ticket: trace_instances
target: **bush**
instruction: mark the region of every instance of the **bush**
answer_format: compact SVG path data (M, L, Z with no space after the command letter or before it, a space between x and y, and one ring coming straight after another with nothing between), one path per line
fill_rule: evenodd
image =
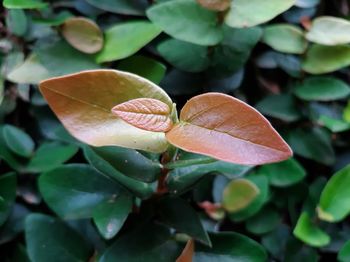
M2 261L102 261L157 261L161 262L208 261L350 261L349 225L346 220L350 210L350 175L349 156L350 104L346 102L349 98L350 22L346 19L350 7L347 1L293 0L158 0L154 1L98 0L43 1L39 0L3 0L0 29L0 256Z

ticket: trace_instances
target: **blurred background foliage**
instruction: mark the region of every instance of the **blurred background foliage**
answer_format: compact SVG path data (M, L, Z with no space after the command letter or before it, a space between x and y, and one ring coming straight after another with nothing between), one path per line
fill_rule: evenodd
M350 42L349 1L345 0L235 0L231 1L147 0L4 0L0 15L0 259L6 261L158 261L176 261L190 236L197 241L194 261L337 261L350 261L350 226L346 217L350 211L350 152L350 116L349 89ZM161 169L160 156L117 147L91 148L72 138L53 115L38 90L38 83L46 78L97 68L110 68L132 72L147 78L165 89L180 108L192 96L206 92L220 92L232 95L252 105L268 118L293 149L295 156L286 162L258 167L238 166L181 151L178 161L172 164L167 183L171 194L158 200L152 198ZM244 200L236 193L238 189L246 193Z

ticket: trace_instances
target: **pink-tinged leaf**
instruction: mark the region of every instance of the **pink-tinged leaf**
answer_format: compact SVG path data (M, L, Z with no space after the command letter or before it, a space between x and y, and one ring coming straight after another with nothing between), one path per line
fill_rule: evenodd
M165 135L170 143L186 151L207 155L221 160L239 164L252 165L257 165L281 161L287 159L292 156L292 152L290 148L287 144L275 130L264 116L252 107L241 101L228 95L217 93L209 93L197 96L188 101L182 110L180 116L180 122L176 125Z
M138 98L123 103L116 106L112 108L112 113L119 117L128 123L138 128L149 131L160 132L165 132L171 129L172 125L172 121L170 118L170 109L168 105L156 99L146 98Z
M192 239L188 241L183 251L179 257L177 258L176 262L192 262L194 253L194 240Z

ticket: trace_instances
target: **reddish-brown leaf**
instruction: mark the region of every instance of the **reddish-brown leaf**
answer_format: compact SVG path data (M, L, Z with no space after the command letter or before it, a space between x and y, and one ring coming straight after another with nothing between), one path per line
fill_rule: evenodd
M177 258L176 262L192 262L193 258L194 250L194 240L192 239L188 241L183 251L179 257Z
M256 110L252 107L241 101L228 95L217 93L209 93L197 96L188 101L182 110L180 116L180 122L171 130L165 135L170 143L186 151L207 155L221 160L239 164L256 165L281 161L289 158L292 154L291 149L265 118Z
M205 8L210 9L208 10L219 11L224 11L230 7L231 3L232 0L197 0L198 3Z
M113 107L112 112L113 113L128 123L134 126L145 130L157 132L165 132L171 129L172 125L172 122L170 118L170 109L168 105L156 99L146 98L140 98L128 101Z

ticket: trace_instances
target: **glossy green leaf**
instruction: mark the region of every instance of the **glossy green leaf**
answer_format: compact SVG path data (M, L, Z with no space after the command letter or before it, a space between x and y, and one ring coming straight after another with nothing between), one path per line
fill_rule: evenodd
M100 63L123 59L134 54L151 41L162 32L158 27L151 23L146 21L131 21L117 24L111 27L105 31L105 44L103 48L96 56L96 61Z
M328 16L318 17L312 21L311 27L305 37L310 41L319 44L332 46L337 45L346 44L350 43L350 36L349 38L350 30L350 23L348 20L340 18Z
M222 204L225 209L230 213L235 213L245 208L251 204L256 198L260 193L259 188L255 184L250 181L246 179L235 179L230 182L226 187L223 192L223 196L222 198L223 202Z
M47 7L48 4L40 0L4 0L3 3L4 7L11 9L39 9Z
M261 113L268 116L277 118L287 122L291 122L299 120L301 116L300 110L298 110L296 103L292 95L286 94L281 94L279 95L273 95L267 96L262 100L255 106Z
M43 143L36 151L26 167L26 171L35 173L44 172L48 171L55 168L59 166L68 160L76 154L78 150L77 146L71 145L64 145L57 142L51 142L49 143Z
M169 229L160 225L140 223L141 225L131 232L125 234L114 242L102 255L100 262L124 261L133 262L151 262L155 261L162 262L174 262L181 252L181 248L177 245L175 241L170 240L171 235Z
M167 197L162 199L158 202L157 209L161 222L177 230L181 233L184 233L205 244L206 245L211 246L211 243L209 237L202 224L198 216L193 208L184 200L180 198L171 197Z
M267 0L263 2L259 0L252 0L248 1L244 0L235 0L227 14L226 13L225 21L229 26L238 28L251 27L271 20L294 5L295 0L286 0L282 1L278 0Z
M321 115L318 120L318 123L321 125L326 127L330 130L335 133L340 132L348 131L350 128L350 123L347 122L342 119L330 117L326 115Z
M89 218L93 216L94 209L101 203L107 201L113 201L119 195L120 189L119 185L87 165L79 164L70 164L47 172L40 176L39 183L39 189L46 203L62 218L70 219Z
M324 101L328 101L340 99L348 97L350 93L350 88L348 84L343 81L336 78L328 77L312 77L305 79L302 83L296 84L294 92L299 98L309 101L312 100Z
M164 77L166 72L166 66L161 63L151 58L143 56L136 55L131 57L130 57L121 61L118 65L118 69L124 71L136 74L149 80L155 83L155 84L159 84Z
M306 174L305 169L294 159L292 158L285 161L278 163L265 165L260 168L258 172L264 175L269 179L269 183L274 186L279 187L287 187L295 184L301 181L305 178Z
M309 48L304 61L303 65L303 69L307 72L311 74L321 74L333 72L350 65L350 46L346 45L330 46L326 46L315 44Z
M326 221L331 222L337 222L343 220L350 212L350 196L348 193L348 189L350 185L350 166L345 167L333 175L327 183L321 194L320 201L317 209L319 218Z
M12 206L14 203L16 196L16 189L17 183L16 174L12 172L13 173L8 173L0 175L0 199L1 197L0 206L0 226L2 226L10 214Z
M298 27L292 25L286 24L273 24L264 28L264 33L261 41L268 45L277 51L285 53L298 54L303 54L307 47L307 42L304 37L303 31Z
M102 203L95 208L93 214L93 219L96 226L102 236L106 239L111 239L119 232L126 220L128 216L132 209L132 205L133 203L132 198L128 195L124 195L122 194L115 199Z
M344 262L348 262L350 259L350 240L348 241L343 245L339 251L339 252L337 257L338 261Z
M117 1L113 0L86 0L88 3L98 8L106 11L115 13L119 14L132 15L143 15L146 4L144 1L140 1L120 0Z
M263 234L265 234L273 230L281 222L281 218L277 211L273 208L271 207L267 207L265 208L264 208L258 213L246 221L246 229L250 232L258 235Z
M175 39L168 39L159 44L157 48L161 56L168 62L174 66L184 71L191 72L200 72L204 70L209 66L210 62L208 55L208 49L207 47L194 44Z
M197 4L195 0L174 0L167 2L158 4L153 6L147 10L147 16L153 23L161 28L164 32L177 39L200 45L204 45L205 46L218 44L222 39L222 32L220 27L217 22L216 13L206 9Z
M195 253L194 262L212 262L214 258L218 261L228 261L226 262L235 261L262 262L267 260L267 256L266 252L262 246L253 240L243 235L237 233L229 232L224 232L222 233L214 233L210 234L210 238L212 242L213 246L212 248L206 247L201 245L195 248Z
M292 148L295 153L306 158L311 159L325 165L332 165L335 161L335 153L333 148L330 134L324 129L315 127L311 129L296 129L290 132L287 138L288 143L290 144Z
M10 125L5 125L2 131L3 132L3 136L7 146L12 152L20 156L25 157L30 157L32 154L35 146L34 142L30 136L20 129L14 126Z
M252 175L250 176L244 177L249 180L257 186L260 192L260 193L247 207L240 211L236 213L229 214L229 218L233 221L236 222L240 222L252 217L253 216L259 212L263 206L267 201L269 196L269 187L268 180L265 176L261 175Z
M28 20L24 11L20 9L10 9L8 12L6 19L6 24L10 32L17 36L24 36L27 31L28 27Z
M94 149L86 146L84 149L84 155L90 165L91 165L100 172L116 181L123 186L129 190L138 197L142 198L148 198L153 193L153 189L151 185L129 177L123 174L112 166L108 161L108 154L105 160L103 153L100 156ZM128 163L123 162L126 164ZM143 171L138 171L141 172Z
M328 234L326 233L316 225L313 222L308 214L309 213L303 212L305 213L302 213L298 220L297 224L293 232L294 236L298 237L297 238L311 246L316 247L322 247L328 245L330 242L330 238Z
M28 216L25 223L25 236L28 254L31 261L42 262L48 261L53 259L61 261L71 262L84 261L88 261L93 252L83 238L76 232L61 221L52 217L40 214L33 214Z

